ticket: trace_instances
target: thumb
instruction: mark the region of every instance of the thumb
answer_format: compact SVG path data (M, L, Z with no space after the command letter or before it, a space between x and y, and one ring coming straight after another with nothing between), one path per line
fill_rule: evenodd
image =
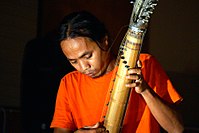
M88 129L94 129L99 127L100 125L100 123L98 122L94 125L90 126L86 126L83 128Z
M142 63L139 59L137 62L137 67L140 68L142 67Z

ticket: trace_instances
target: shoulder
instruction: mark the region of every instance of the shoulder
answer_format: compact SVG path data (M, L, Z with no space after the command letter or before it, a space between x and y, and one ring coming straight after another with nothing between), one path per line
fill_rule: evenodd
M154 56L150 54L146 53L141 53L139 57L139 60L143 63L148 63L146 64L150 63L149 64L153 63L157 63L158 62Z
M64 81L68 80L67 81L73 80L77 79L76 80L82 76L80 75L84 75L78 71L75 70L75 71L70 72L65 75L61 80Z
M154 56L150 54L146 53L141 53L139 59L142 61L152 59L154 59Z
M71 72L70 72L64 76L61 80L61 82L74 83L87 82L88 79L90 79L89 76L86 75L76 70Z
M70 72L63 77L63 78L68 77L81 75L82 74L78 71L77 70Z
M81 75L84 75L77 71L73 71L71 72L70 72L67 74L62 78L60 83L59 90L63 92L67 91L68 94L70 90L71 91L75 89L73 88L77 88L77 84L78 85L80 81Z
M157 72L157 75L161 75L159 74L161 73L165 73L164 70L161 65L153 55L146 53L141 53L140 56L139 60L141 61L142 65L142 71L146 73L145 74L150 76L151 75L153 74L154 76ZM162 74L164 75L166 74Z

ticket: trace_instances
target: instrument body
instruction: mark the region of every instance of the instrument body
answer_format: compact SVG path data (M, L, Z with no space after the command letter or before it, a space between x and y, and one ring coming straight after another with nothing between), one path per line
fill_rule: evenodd
M137 60L139 59L139 55L143 41L144 36L146 32L148 26L148 22L154 8L157 4L157 0L136 0L134 4L134 6L131 17L129 27L123 40L120 46L116 64L118 68L113 80L111 84L112 86L110 92L110 98L107 104L108 108L104 121L104 125L109 132L110 133L118 133L122 130L122 126L125 115L126 109L128 104L128 100L130 95L131 90L124 85L128 83L133 81L126 79L126 77L127 73L130 68L135 68L136 66Z
M126 43L122 47L123 52L121 54L120 60L118 64L118 68L117 72L115 76L114 84L113 85L111 98L109 102L109 106L105 119L104 124L107 130L109 130L110 133L116 133L121 130L120 129L123 121L123 117L124 117L128 102L128 100L130 93L131 90L124 85L132 81L125 78L125 77L127 74L129 68L133 68L137 65L136 64L139 54L140 49L142 42L142 36L143 34L136 33L129 29L126 35Z

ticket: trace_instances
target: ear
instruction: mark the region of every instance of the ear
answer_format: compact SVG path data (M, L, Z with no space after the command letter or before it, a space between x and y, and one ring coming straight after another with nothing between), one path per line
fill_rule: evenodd
M103 39L103 47L106 51L107 50L109 49L109 45L108 36L106 35Z

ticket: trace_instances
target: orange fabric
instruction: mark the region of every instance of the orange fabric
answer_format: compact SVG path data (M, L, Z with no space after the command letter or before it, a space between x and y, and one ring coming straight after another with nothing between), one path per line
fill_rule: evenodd
M113 71L101 77L94 79L78 72L74 71L66 75L61 81L57 96L54 116L51 124L51 128L56 127L69 128L75 130L82 127L87 126L93 125L100 121L106 97ZM159 133L159 125L150 112L143 98L138 94L134 91L132 91L125 119L124 118L123 132L126 133ZM153 90L161 97L170 103L174 103L182 99L180 95L176 92L170 81L165 73L154 57L148 54L141 54L140 59L142 63L142 71L144 78L148 83Z

